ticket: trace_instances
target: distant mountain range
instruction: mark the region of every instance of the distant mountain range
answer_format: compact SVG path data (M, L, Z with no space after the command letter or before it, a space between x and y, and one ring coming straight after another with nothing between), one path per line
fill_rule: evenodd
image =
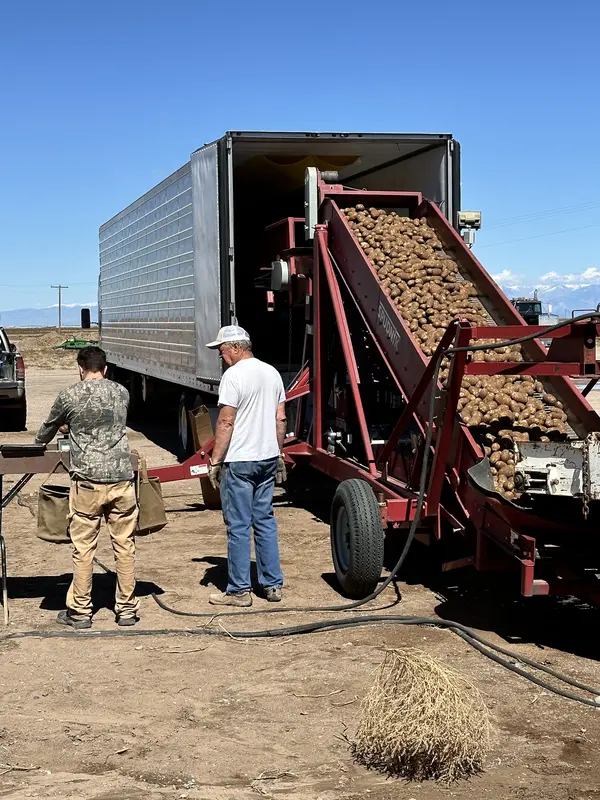
M537 290L538 297L544 305L550 305L551 309L543 308L562 317L570 317L574 310L586 310L595 309L600 302L600 270L594 267L590 267L582 273L562 275L552 272L543 275L535 282L514 274L507 270L492 276L501 287L510 300L515 297L533 297L533 293Z
M52 327L58 325L58 304L43 308L29 308L0 311L0 325L6 328L21 327ZM97 321L97 303L62 305L62 325L66 327L75 326L80 326L82 308L90 308L92 321Z
M544 305L544 311L550 311L562 317L570 317L573 310L584 310L595 309L600 302L600 269L591 267L579 274L559 274L551 271L534 281L506 270L492 276L509 298L520 297L533 297L534 291L538 291L538 296ZM58 321L58 305L53 305L45 308L30 308L0 311L0 325L7 327L47 327L56 326ZM97 303L62 305L62 321L64 326L80 326L80 310L85 306L91 309L92 322L97 320Z

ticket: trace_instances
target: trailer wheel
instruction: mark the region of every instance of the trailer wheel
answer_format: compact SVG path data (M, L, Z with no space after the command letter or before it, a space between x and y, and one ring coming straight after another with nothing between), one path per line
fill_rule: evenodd
M188 415L189 401L186 392L182 392L180 396L178 407L178 437L180 456L185 459L192 454L192 439L191 428Z
M126 375L125 386L129 393L128 417L128 421L134 422L138 420L140 416L141 402L141 380L139 374L132 372L128 372Z
M148 404L152 392L151 385L151 381L149 377L145 375L141 375L140 378L141 383L140 387L141 399L144 406Z
M365 481L358 479L349 479L341 483L338 487L333 500L330 527L332 556L337 578L346 595L355 598L365 597L375 589L383 568L384 552L384 536L379 507L372 489Z

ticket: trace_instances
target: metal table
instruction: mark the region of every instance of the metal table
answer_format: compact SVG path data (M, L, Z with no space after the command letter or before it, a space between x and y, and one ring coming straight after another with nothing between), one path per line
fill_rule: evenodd
M7 575L6 546L3 531L3 510L19 493L35 474L48 474L61 462L68 471L69 465L69 452L58 448L56 444L47 446L32 444L0 444L0 546L2 581L2 601L4 620L4 624L8 625L9 619L7 585ZM22 476L4 495L3 490L3 476L10 474L17 474Z

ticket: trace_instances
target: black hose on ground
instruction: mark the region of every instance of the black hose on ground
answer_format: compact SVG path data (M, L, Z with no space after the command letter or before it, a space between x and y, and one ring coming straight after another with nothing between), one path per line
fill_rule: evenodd
M556 695L596 708L600 708L600 690L580 684L574 684L595 695L595 699L586 698L553 686L520 668L517 664L502 658L493 651L497 647L465 626L453 621L427 617L388 615L367 615L356 617L349 616L343 618L323 620L289 627L254 631L232 631L205 627L195 628L147 630L143 629L98 631L84 630L29 631L9 634L0 638L9 639L42 638L47 639L77 638L81 640L105 638L123 638L135 636L195 635L217 636L238 639L263 639L278 638L318 632L339 630L374 624L393 624L435 627L449 630L457 634L468 644L494 662L545 690ZM554 677L569 685L574 683L570 678L545 668ZM510 654L516 663L521 660L518 655ZM528 660L529 665L536 663Z

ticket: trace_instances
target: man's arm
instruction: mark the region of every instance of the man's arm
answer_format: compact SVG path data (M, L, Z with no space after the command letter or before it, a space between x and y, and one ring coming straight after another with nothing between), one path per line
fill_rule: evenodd
M276 420L276 431L279 450L282 451L286 433L287 423L285 404L284 402L280 402L277 407Z
M236 414L236 408L231 406L223 405L220 410L216 425L215 436L215 440L211 456L211 463L216 464L221 463L228 449L233 431Z
M46 422L41 425L35 439L35 443L42 444L49 443L54 437L61 426L67 422L66 413L66 409L62 393L59 394L52 407Z

